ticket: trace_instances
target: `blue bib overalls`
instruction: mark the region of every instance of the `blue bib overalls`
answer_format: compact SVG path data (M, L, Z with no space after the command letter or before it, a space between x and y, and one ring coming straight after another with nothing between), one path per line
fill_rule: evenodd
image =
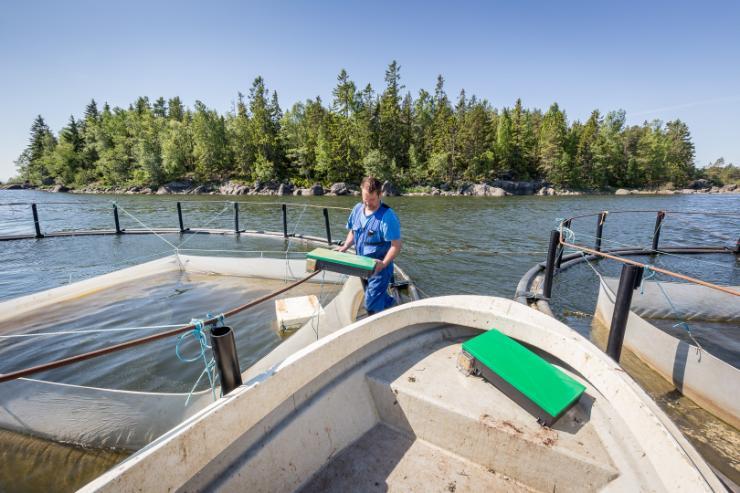
M380 207L369 217L363 227L364 206L355 207L351 223L354 235L355 249L358 254L383 261L391 246L391 242L384 239L381 227L381 220L390 207L381 203ZM393 276L394 265L392 261L386 268L368 278L365 293L365 306L369 315L383 310L393 305L395 301L387 292L388 285Z

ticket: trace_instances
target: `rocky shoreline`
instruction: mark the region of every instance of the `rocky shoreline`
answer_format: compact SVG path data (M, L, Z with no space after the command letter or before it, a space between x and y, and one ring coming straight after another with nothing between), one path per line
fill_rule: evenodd
M304 196L329 196L360 195L359 186L345 183L335 183L327 188L318 183L305 189L286 182L256 182L250 185L241 182L231 181L201 184L187 180L169 182L157 188L135 186L126 188L89 186L78 189L69 188L61 184L41 186L37 186L27 183L0 184L0 190L16 190L31 189L59 193L147 195L217 195ZM387 180L383 185L383 195L388 196L456 196L501 197L517 195L558 196L603 195L652 195L740 193L740 188L735 183L719 187L707 180L701 179L690 183L687 188L677 189L672 188L648 189L571 190L556 188L545 182L535 181L494 180L487 183L466 183L455 186L443 185L439 187L414 187L408 191L403 191Z

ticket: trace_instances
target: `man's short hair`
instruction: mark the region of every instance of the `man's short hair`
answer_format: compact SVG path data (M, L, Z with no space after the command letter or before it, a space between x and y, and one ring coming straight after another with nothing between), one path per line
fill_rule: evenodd
M365 189L368 193L376 193L380 194L382 190L382 183L376 177L368 176L362 179L361 188Z

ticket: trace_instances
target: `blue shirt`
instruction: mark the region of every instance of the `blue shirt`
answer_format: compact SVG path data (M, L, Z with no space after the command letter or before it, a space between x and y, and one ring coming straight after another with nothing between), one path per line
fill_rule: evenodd
M381 226L380 230L385 241L401 240L400 222L393 209L388 209L381 220ZM364 212L364 203L358 203L350 214L346 226L346 230L357 229L353 223L353 217L360 217L360 224L359 226L364 228L370 218L374 213L367 215Z

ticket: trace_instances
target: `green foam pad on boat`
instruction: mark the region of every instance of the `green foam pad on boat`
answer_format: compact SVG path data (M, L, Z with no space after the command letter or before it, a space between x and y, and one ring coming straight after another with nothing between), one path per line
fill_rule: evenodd
M307 258L319 261L323 261L360 269L372 272L375 268L376 263L374 259L368 257L341 252L336 251L323 248L317 248L306 254Z
M463 343L462 349L491 371L499 378L518 392L548 414L543 420L549 423L556 419L577 401L586 387L518 342L495 329L490 330ZM518 403L517 396L509 396Z

